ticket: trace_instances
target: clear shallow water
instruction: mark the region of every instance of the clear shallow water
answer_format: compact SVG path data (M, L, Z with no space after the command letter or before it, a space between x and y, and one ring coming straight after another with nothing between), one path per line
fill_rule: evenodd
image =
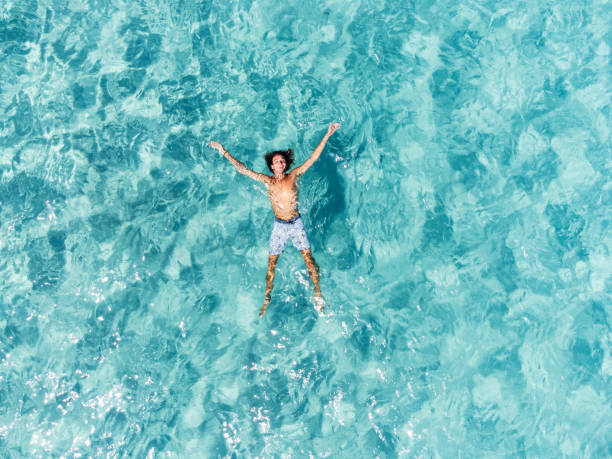
M205 457L231 456L600 457L612 456L610 289L611 150L610 5L605 2L351 2L137 2L28 2L0 5L0 147L0 283L0 449L6 457L152 456ZM333 119L344 123L301 185L301 207L329 305L326 317L316 318L302 258L291 248L280 258L272 304L262 321L256 317L262 303L271 213L263 188L239 174L206 143L214 138L256 171L264 171L263 151L292 147L304 161Z

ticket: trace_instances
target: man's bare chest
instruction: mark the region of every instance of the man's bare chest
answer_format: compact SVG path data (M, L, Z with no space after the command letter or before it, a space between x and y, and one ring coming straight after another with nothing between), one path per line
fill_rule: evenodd
M273 183L268 186L268 191L271 197L273 196L278 199L282 200L289 199L293 199L297 196L298 190L297 184L292 180L285 180L285 181Z

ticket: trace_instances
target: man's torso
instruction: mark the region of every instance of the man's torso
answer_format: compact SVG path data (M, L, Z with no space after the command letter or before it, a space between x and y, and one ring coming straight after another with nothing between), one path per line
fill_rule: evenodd
M282 220L289 220L299 215L298 206L298 181L296 175L288 174L281 181L271 177L267 185L268 194L275 217Z

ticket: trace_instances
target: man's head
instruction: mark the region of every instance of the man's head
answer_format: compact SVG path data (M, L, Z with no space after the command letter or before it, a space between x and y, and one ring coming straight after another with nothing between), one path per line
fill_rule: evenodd
M280 170L284 162L284 169L280 172L286 172L291 166L294 160L294 153L292 149L287 150L282 150L266 153L265 158L266 163L268 167L272 173L276 173L275 169Z

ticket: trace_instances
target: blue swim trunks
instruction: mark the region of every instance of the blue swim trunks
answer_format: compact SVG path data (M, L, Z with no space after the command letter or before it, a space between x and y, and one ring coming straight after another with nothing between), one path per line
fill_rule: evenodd
M291 239L292 244L300 251L306 250L310 248L309 242L305 232L301 216L299 216L287 221L275 218L274 224L270 240L270 244L269 255L280 255L284 250L288 239Z

